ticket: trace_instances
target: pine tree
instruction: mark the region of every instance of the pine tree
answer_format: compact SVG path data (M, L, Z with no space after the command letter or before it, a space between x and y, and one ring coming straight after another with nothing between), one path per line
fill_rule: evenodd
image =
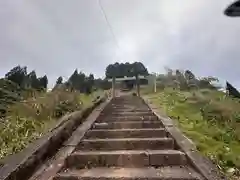
M62 84L63 83L63 79L61 75L60 78L59 76L56 82L56 84Z
M39 84L38 90L39 89L47 89L48 81L48 79L46 75L45 76L38 78Z
M26 86L25 85L24 82L25 84L25 79L27 75L27 67L22 67L18 65L18 66L15 67L8 72L5 76L5 78L17 84L22 87Z

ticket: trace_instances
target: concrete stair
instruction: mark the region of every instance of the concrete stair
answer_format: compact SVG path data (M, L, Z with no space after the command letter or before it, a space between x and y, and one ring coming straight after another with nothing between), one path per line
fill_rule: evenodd
M104 110L95 122L89 131L85 133L84 139L78 144L74 152L65 159L65 168L54 177L54 180L129 180L188 180L203 180L203 178L190 166L186 156L181 150L175 148L175 144L173 139L169 137L161 122L138 97L127 96L113 99L109 105Z
M104 119L102 118L99 119L98 122L109 122L124 121L157 121L158 119L157 117L152 115L144 116L139 116L141 115L133 116L125 115L123 116L117 116L105 117Z
M149 138L166 137L167 135L167 134L164 128L146 128L144 129L95 129L91 130L86 133L85 138L91 139L94 138L110 138L108 137L115 138Z
M159 121L119 121L117 122L107 122L95 123L93 126L94 129L136 129L151 128L149 129L155 128L159 128L163 127L161 122Z
M155 150L160 149L173 149L174 145L174 142L172 138L169 138L165 137L163 138L123 138L119 139L113 138L115 139L110 138L104 139L85 139L81 141L77 148L79 150L87 150L85 149L94 150L131 150L135 149L138 150L151 149Z
M75 168L79 169L87 167L107 167L111 166L116 167L145 167L152 166L156 167L167 166L187 165L187 160L185 154L180 151L174 150L119 150L115 151L78 151L69 156L66 161L66 168Z
M76 170L72 170L61 173L53 179L56 180L201 180L201 176L192 169L188 167L180 166L173 167L175 166L172 167L152 168L153 167L145 168L96 168L88 169Z

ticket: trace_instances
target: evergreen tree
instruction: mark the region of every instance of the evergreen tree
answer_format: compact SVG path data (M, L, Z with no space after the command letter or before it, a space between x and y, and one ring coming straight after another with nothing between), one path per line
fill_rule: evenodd
M72 75L70 77L68 81L70 85L73 89L78 89L79 88L78 83L79 85L79 76L77 68Z
M61 75L60 78L59 76L56 82L56 84L62 84L63 83L63 79Z
M226 90L228 91L229 95L236 98L240 98L240 94L238 90L232 85L228 82L226 82Z
M48 81L48 79L46 75L45 76L38 78L39 84L38 90L39 89L47 89Z
M5 78L17 84L22 87L26 86L25 85L24 82L25 84L25 79L27 75L27 67L22 67L18 65L18 66L15 67L8 72L5 76Z
M30 85L30 87L34 88L35 89L39 89L39 80L38 79L35 71L31 71L27 76L28 77L28 81Z
M136 76L136 69L138 75L148 75L148 71L146 67L140 62L136 62L131 64L129 63L124 63L126 64L120 63L122 64L117 63L111 64L107 66L105 73L106 77L108 78L117 77L115 78L127 76L129 77L132 76Z
M88 80L90 84L91 87L95 86L94 85L94 75L92 74L90 74Z

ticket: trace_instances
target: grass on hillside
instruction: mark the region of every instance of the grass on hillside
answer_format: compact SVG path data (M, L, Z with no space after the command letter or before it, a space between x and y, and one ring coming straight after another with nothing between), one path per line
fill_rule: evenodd
M16 153L20 151L36 139L40 137L49 130L54 127L60 117L68 113L73 111L80 110L92 104L92 100L93 100L99 95L103 92L97 91L89 95L81 94L77 92L70 92L63 90L55 90L57 91L46 93L40 93L37 97L28 99L24 101L16 103L9 107L5 118L0 119L0 159L12 154Z
M168 116L173 118L183 132L195 143L197 148L202 154L207 156L221 168L225 172L239 176L240 164L240 102L229 97L225 97L224 93L211 90L202 90L187 92L170 89L165 89L160 92L147 94L148 96L153 103L159 106Z

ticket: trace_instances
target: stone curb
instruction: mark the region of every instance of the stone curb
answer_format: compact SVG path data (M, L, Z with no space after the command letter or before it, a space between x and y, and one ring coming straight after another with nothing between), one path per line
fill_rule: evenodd
M171 118L170 118L165 115L159 115L161 114L157 107L153 104L145 97L141 99L143 99L144 103L148 105L149 107L160 120L162 121L163 125L169 134L171 136L175 139L175 143L179 149L183 151L186 155L189 161L194 168L207 180L227 180L227 179L223 173L221 173L219 169L207 158L200 154L196 148L196 147L193 142L184 135L178 128Z
M67 140L71 135L74 130L81 124L83 119L87 117L96 107L107 99L103 97L98 100L91 106L86 108L81 111L77 111L66 115L59 119L59 123L50 131L42 137L35 141L22 151L16 154L12 155L8 157L4 160L4 165L0 169L0 180L13 180L22 179L20 180L28 179L37 168L48 158L52 157L58 150L62 146L63 142Z
M91 113L78 128L74 131L69 139L64 142L62 146L54 156L50 159L43 163L31 177L29 180L48 180L52 178L60 171L65 168L65 160L70 154L74 152L76 147L80 142L84 136L87 131L91 128L93 123L95 122L99 115L102 111L109 103L112 99L108 100L107 100L92 111Z

